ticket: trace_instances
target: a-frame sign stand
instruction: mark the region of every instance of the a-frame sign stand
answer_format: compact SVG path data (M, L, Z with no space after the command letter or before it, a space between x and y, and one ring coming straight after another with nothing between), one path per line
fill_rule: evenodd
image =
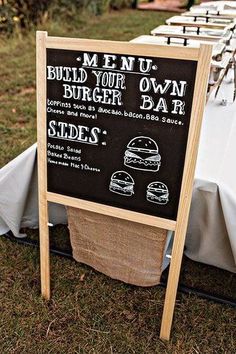
M50 276L49 253L48 206L48 202L53 202L115 217L174 231L174 240L162 320L160 338L169 341L175 303L186 233L192 193L193 183L201 125L206 99L206 95L212 49L210 45L202 45L198 48L186 48L162 46L134 44L130 43L50 37L47 36L47 32L37 32L37 118L38 140L38 165L39 209L40 241L41 281L42 296L46 299L50 299ZM47 182L47 122L46 103L47 99L46 80L46 52L48 48L79 51L86 51L104 53L104 49L109 53L152 57L177 59L197 62L197 67L192 104L191 115L184 166L178 210L177 219L173 220L166 219L106 205L55 193L48 191Z

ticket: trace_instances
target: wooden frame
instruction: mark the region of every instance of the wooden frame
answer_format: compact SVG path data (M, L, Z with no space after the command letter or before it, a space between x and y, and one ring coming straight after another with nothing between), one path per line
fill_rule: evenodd
M170 268L166 293L160 337L165 340L169 340L172 322L183 251L192 191L193 182L201 124L205 102L210 64L212 47L208 45L201 45L200 49L196 49L176 47L171 47L141 44L122 42L99 41L93 40L48 37L46 32L39 31L37 34L37 118L38 140L38 167L40 246L41 278L41 286L42 296L46 299L50 299L50 275L49 252L48 209L48 202L54 202L124 219L165 229L175 231L174 241ZM177 219L176 221L156 217L135 212L86 201L53 193L47 191L46 128L46 48L50 48L93 51L104 52L102 43L109 51L115 54L132 54L163 57L198 61L191 116L183 177Z

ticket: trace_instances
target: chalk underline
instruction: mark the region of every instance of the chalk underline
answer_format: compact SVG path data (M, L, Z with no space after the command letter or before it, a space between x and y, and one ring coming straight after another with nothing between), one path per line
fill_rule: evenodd
M65 138L58 137L54 137L48 136L48 139L56 139L68 141L73 142L82 143L90 145L98 146L98 144L87 142L79 140L73 140Z
M144 73L136 72L126 71L115 69L110 68L108 69L96 67L85 66L81 66L84 68L92 69L108 71L112 71L119 72L125 74L131 74L144 75L149 75L147 76L151 75L148 73Z

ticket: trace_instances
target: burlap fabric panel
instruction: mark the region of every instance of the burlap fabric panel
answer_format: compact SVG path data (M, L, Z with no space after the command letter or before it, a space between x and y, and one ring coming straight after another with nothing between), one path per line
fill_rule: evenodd
M76 261L84 263L105 274L114 279L117 279L130 284L141 286L152 286L158 284L160 280L163 258L167 235L167 231L153 227L115 218L70 207L67 207L68 221L71 243L73 251L73 256Z

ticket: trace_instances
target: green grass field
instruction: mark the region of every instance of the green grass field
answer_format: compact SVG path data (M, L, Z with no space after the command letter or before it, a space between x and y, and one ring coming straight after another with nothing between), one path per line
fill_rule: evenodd
M49 302L43 301L40 295L39 254L37 249L14 244L2 237L0 243L0 353L39 354L89 353L94 354L116 353L127 354L131 353L190 354L236 354L236 309L225 305L221 305L192 296L179 294L177 298L172 336L170 342L166 343L159 340L159 334L165 291L161 287L143 288L128 285L111 279L87 266L56 256L51 256L52 298ZM0 139L1 143L0 156L0 166L4 165L36 141L35 63L35 34L32 30L28 35L9 39L0 36ZM126 10L119 12L114 12L96 18L78 14L66 22L59 19L53 19L39 29L47 30L50 35L119 40L129 40L141 34L148 34L150 30L168 18L170 14ZM226 296L236 296L236 276L228 272L196 263L185 259L181 277L181 281L191 286L196 286L206 290L212 290ZM69 230L64 226L56 226L51 232L51 239L60 246L67 244ZM38 237L37 232L28 230L29 236L34 239Z

